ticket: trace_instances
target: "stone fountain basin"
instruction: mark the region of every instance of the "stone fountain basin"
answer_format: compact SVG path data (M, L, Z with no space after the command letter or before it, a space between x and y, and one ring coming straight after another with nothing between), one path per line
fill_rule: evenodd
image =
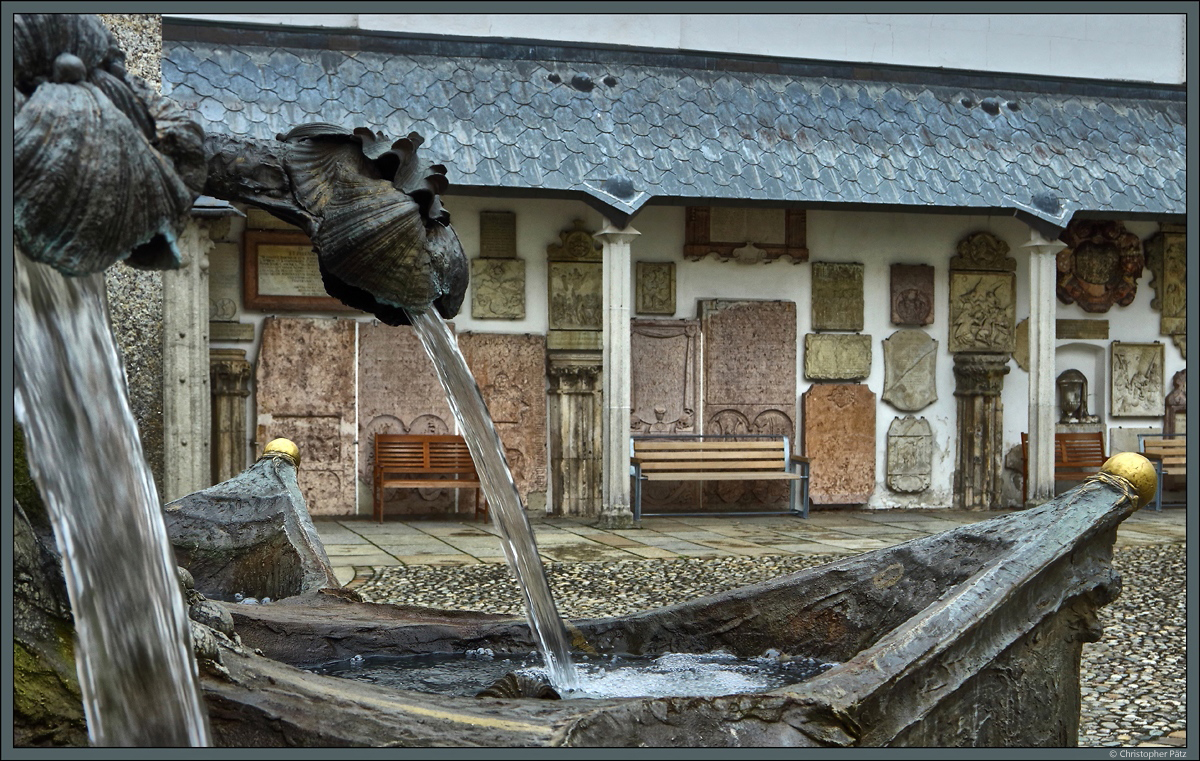
M628 698L595 700L473 699L390 689L302 671L299 667L371 653L403 655L486 648L522 656L535 649L525 622L511 617L357 602L327 593L298 596L267 606L229 606L242 641L266 656L224 654L229 679L203 678L215 739L221 745L658 746L1075 746L1080 703L1079 667L1082 644L1100 637L1095 611L1118 595L1121 581L1110 565L1117 526L1137 508L1136 497L1125 481L1093 479L1039 508L1011 514L684 604L624 617L568 622L574 648L580 652L633 654L730 652L747 658L773 649L841 664L807 681L765 693L709 697Z

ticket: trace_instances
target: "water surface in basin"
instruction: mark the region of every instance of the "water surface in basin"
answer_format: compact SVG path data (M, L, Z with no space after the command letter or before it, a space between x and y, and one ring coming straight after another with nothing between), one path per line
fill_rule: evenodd
M578 656L575 664L579 687L561 692L563 698L701 697L762 692L805 681L835 665L801 657L785 657L774 653L746 659L723 653L693 654L673 653L655 656ZM311 668L315 672L399 689L471 697L511 672L545 677L537 656L492 655L486 650L457 654L440 654L416 656L360 656Z

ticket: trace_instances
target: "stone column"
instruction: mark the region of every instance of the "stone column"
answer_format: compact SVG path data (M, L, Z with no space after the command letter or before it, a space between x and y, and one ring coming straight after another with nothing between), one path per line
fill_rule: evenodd
M628 226L620 230L609 224L593 237L602 242L604 315L603 332L603 457L602 505L599 524L603 528L628 528L634 526L630 501L630 481L629 468L631 397L631 329L630 324L632 295L630 243L641 233Z
M1058 241L1048 241L1038 231L1030 229L1030 242L1021 246L1029 251L1030 315L1028 325L1029 354L1028 421L1028 473L1027 496L1030 506L1048 501L1054 497L1054 442L1056 415L1055 380L1055 321L1057 308L1057 279L1056 254L1066 245Z
M252 367L246 359L246 351L238 349L212 349L210 353L210 374L212 394L212 429L211 436L212 458L212 483L220 483L241 473L247 466L247 448L250 435L247 425L246 402L249 395L249 381L253 374Z
M999 507L1003 469L1003 408L1001 397L1004 376L1009 370L1007 353L967 353L954 354L955 395L957 400L958 432L954 485L955 509L993 509Z
M548 406L550 439L551 511L562 515L595 516L600 512L602 471L601 447L594 437L601 429L600 352L552 352L549 356L550 397Z
M193 218L188 223L177 243L183 260L181 268L163 273L164 374L163 387L164 469L163 501L168 502L211 485L211 405L209 379L208 316L208 251L214 246L204 222Z

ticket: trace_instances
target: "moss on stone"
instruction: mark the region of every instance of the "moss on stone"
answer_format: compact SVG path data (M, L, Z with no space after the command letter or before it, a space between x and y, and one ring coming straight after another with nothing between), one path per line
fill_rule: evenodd
M36 653L29 650L19 642L14 642L13 707L14 744L18 746L60 746L80 747L89 745L79 686L72 670L66 676ZM59 643L66 663L74 665L72 634L67 630L58 632Z

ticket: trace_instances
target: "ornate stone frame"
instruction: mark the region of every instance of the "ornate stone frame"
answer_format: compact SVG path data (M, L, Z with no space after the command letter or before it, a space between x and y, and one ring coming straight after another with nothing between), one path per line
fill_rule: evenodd
M1060 238L1068 246L1057 254L1058 283L1057 292L1059 300L1066 304L1076 303L1088 313L1106 313L1112 305L1127 306L1133 301L1137 290L1137 280L1142 273L1145 262L1142 243L1136 235L1125 230L1124 226L1120 221L1088 220L1074 220Z

